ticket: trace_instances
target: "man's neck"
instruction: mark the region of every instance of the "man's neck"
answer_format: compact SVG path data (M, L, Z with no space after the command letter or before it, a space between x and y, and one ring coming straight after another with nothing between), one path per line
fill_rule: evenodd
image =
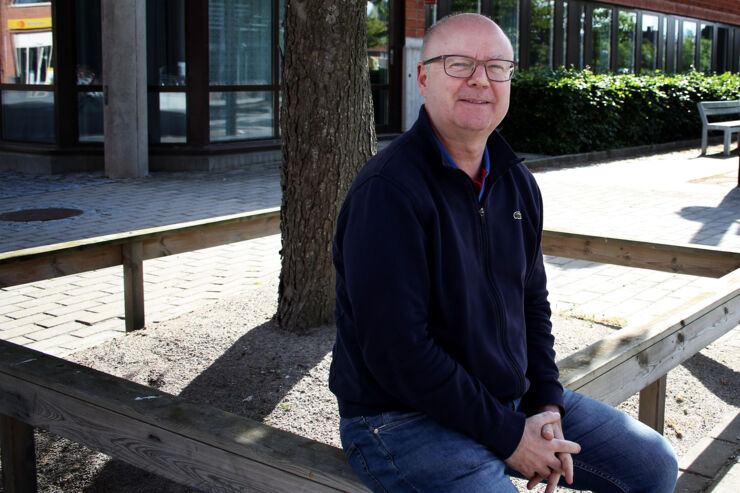
M464 171L472 179L479 179L481 171L482 159L487 140L487 136L473 139L464 139L447 138L435 130L438 138L445 149L460 169Z

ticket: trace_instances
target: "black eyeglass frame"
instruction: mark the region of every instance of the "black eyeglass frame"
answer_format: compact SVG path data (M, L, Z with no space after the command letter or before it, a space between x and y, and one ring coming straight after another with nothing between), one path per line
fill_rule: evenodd
M445 74L451 77L463 79L471 77L479 65L483 64L487 78L493 82L506 82L512 80L518 63L516 61L504 59L494 58L483 60L476 59L467 55L450 54L433 57L421 62L423 66L438 61L442 61ZM450 57L463 57L474 61L475 64L471 73L466 76L459 76L448 74L445 60ZM488 71L485 67L485 63L493 60L511 63L512 65L509 75L509 79L501 80L492 79L488 73Z

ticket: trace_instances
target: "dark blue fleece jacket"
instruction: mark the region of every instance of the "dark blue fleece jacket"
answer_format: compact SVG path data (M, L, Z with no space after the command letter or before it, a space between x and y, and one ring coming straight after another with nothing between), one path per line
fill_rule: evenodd
M335 313L337 332L329 383L338 400L341 417L373 415L386 411L422 411L446 427L462 432L487 446L503 460L512 454L522 437L526 415L512 409L510 402L521 397L525 414L532 414L544 404L562 405L562 388L558 381L541 247L543 213L541 195L533 177L497 131L487 141L492 167L480 202L470 177L444 160L423 106L416 124L368 162L358 175L340 211L333 249L337 296Z

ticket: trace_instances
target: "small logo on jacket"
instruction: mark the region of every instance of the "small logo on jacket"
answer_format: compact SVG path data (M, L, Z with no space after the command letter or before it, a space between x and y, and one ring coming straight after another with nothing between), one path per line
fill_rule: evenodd
M522 213L518 210L513 213L513 215L514 219L519 220L523 219L522 218Z

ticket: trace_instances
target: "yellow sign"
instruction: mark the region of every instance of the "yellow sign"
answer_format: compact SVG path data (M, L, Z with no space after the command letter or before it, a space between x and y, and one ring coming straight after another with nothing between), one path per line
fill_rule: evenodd
M17 30L24 29L52 28L52 20L51 16L46 18L20 19L12 19L8 20L8 28Z

